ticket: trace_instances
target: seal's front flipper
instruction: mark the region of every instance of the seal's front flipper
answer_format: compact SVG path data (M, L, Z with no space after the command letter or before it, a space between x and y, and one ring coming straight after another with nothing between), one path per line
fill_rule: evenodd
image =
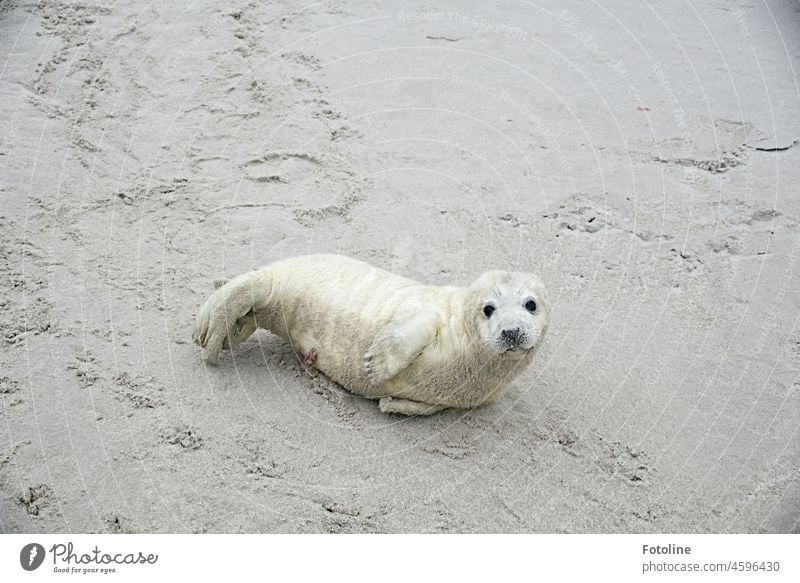
M384 327L376 336L363 358L363 373L373 386L381 386L411 364L419 355L433 340L435 336L435 321L433 316L423 314L409 319L391 323Z
M411 415L430 415L447 408L439 405L434 405L400 398L388 397L382 397L379 402L379 408L381 412L399 414L410 416Z

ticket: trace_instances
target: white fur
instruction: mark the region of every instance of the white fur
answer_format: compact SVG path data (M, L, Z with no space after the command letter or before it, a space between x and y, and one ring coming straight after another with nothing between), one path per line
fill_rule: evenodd
M207 361L217 364L221 349L234 348L260 327L289 340L295 350L323 373L356 394L379 399L381 411L405 414L429 414L447 407L471 407L495 400L509 381L526 367L540 345L547 328L550 312L543 285L537 277L521 272L489 271L468 287L430 287L347 257L332 255L310 255L283 260L221 283L198 313L192 339L207 350ZM511 347L501 333L512 327L518 329L520 341ZM536 311L531 313L523 307L528 298L536 301ZM482 310L490 302L496 309L488 319Z

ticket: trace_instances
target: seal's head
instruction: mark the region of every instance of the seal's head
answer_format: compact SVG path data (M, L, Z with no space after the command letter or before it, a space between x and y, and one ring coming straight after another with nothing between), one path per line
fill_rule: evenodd
M545 292L544 286L539 278L529 273L501 271L490 271L478 278L469 288L470 301L469 309L474 312L472 320L475 324L476 333L491 350L497 353L513 357L524 355L538 347L543 338L549 323L550 311Z

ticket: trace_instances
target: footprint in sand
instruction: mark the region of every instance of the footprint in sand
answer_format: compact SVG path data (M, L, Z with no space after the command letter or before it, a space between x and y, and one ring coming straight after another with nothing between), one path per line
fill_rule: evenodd
M303 153L291 153L271 152L262 157L250 160L244 164L245 175L250 180L262 183L272 182L279 183L287 183L299 178L307 179L317 167L321 165L320 161L311 155Z

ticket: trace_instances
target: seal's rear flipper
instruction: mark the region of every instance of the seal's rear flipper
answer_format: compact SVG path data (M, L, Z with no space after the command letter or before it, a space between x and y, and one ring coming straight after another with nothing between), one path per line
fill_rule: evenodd
M198 312L192 336L195 343L207 349L207 361L217 365L221 349L234 348L252 334L257 326L254 314L256 310L265 307L269 301L270 289L269 277L265 272L255 271L244 274L225 283L212 294Z
M213 285L215 290L220 288L226 284L231 280L228 279L217 279L213 281Z

